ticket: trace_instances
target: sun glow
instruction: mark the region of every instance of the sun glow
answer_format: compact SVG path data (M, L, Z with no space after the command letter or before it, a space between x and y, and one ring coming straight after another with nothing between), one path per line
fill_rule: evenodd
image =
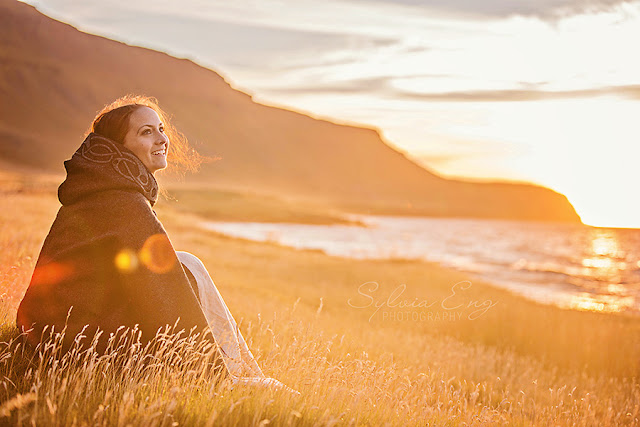
M640 173L632 163L640 153L640 148L636 142L640 132L636 119L640 114L640 103L618 99L599 99L552 101L541 103L537 111L508 114L492 126L494 131L513 141L518 141L514 145L523 147L525 152L510 159L517 165L517 172L532 181L549 187L566 195L586 224L599 226L628 227L640 227L640 201L629 192L633 184L640 181Z
M251 3L199 2L196 9L161 1L149 26L127 19L133 10L156 10L148 0L134 4L123 0L102 8L72 2L28 0L59 17L84 29L192 58L223 73L234 86L250 91L256 101L292 108L344 122L379 127L388 142L443 176L524 181L544 185L567 196L586 225L640 228L640 202L630 190L640 177L632 160L638 158L640 103L640 58L635 54L633 41L640 39L640 1L601 4L574 10L555 11L552 1L525 8L531 13L516 13L521 4L504 2L505 11L497 13L490 1L467 9L494 11L479 19L475 14L455 13L464 1L441 8L419 3L326 1L321 8L311 0L292 2L269 0ZM156 31L158 22L186 29L180 33ZM458 102L435 102L433 96L457 93ZM515 103L510 92L521 92L523 99ZM254 44L245 42L260 33ZM592 91L580 94L571 91Z
M434 103L423 110L425 116L440 117L440 122L432 126L429 133L414 136L401 129L396 129L388 135L392 141L408 140L414 152L422 139L428 142L423 164L448 177L469 177L487 179L510 179L543 185L565 195L586 224L597 226L622 227L640 227L640 201L630 192L634 183L640 182L640 171L633 165L640 156L640 146L637 142L640 130L636 117L640 117L640 102L610 96L585 99L549 100L533 102L474 103L472 107L455 103Z

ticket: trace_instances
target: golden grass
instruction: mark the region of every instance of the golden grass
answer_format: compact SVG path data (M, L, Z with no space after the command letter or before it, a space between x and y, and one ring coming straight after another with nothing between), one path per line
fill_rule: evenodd
M185 337L173 338L156 353L158 363L144 365L135 347L128 347L117 354L99 357L89 352L61 359L51 353L55 348L33 356L22 354L17 342L0 345L0 423L60 425L265 425L473 425L496 424L519 425L639 425L640 388L638 381L640 354L640 321L634 318L563 310L536 304L474 280L471 288L448 300L450 306L475 300L498 303L471 321L472 309L402 309L384 306L371 318L373 307L355 308L367 301L357 290L365 282L377 282L381 288L368 294L382 303L399 284L407 284L401 300L440 302L451 293L451 286L469 278L434 264L404 260L356 261L327 256L317 251L298 251L272 244L233 239L199 229L189 215L175 210L169 203L160 203L157 210L177 250L187 250L199 256L209 269L265 373L302 392L300 397L270 389L239 387L232 389L204 372L204 350ZM5 208L0 211L0 270L3 298L2 342L13 338L15 309L28 282L40 247L58 207L54 194L29 191L16 192L15 188L4 191ZM460 313L457 320L419 319L429 313Z
M314 224L344 224L357 222L347 220L335 209L307 201L291 200L244 191L209 188L190 188L174 184L164 195L166 204L178 211L192 213L211 220L228 221L279 222L292 222Z

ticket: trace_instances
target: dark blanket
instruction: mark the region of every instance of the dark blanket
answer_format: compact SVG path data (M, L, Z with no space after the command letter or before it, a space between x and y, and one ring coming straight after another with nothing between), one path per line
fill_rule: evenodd
M29 286L17 314L17 326L25 330L33 328L28 340L33 343L39 342L44 325L52 325L60 332L67 322L66 346L70 345L74 337L86 324L90 327L84 333L90 338L97 328L105 330L105 337L122 325L129 327L139 325L144 343L154 337L158 329L175 323L179 317L178 329L208 331L207 322L191 286L162 225L152 209L158 194L158 183L137 157L122 145L95 134L90 134L70 160L65 162L67 177L57 192L62 205L44 243Z

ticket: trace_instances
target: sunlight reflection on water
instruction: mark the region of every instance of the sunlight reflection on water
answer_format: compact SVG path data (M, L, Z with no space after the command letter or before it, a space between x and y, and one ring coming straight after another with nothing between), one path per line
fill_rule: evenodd
M297 248L318 249L330 255L357 258L401 258L433 261L466 272L496 285L504 287L533 300L572 309L608 312L631 312L640 315L640 230L598 228L577 224L490 220L353 215L348 218L361 221L366 227L342 225L314 225L275 223L206 222L201 226L227 235L261 241L270 241Z

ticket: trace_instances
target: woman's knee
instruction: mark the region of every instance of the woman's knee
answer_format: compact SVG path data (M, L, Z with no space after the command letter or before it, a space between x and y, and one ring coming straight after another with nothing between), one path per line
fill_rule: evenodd
M194 265L203 266L202 262L199 258L192 254L188 252L184 251L176 251L177 256L180 262L186 265Z
M190 270L192 274L197 275L197 273L202 274L209 274L206 268L200 259L194 255L188 252L184 251L176 251L179 261L184 265Z

